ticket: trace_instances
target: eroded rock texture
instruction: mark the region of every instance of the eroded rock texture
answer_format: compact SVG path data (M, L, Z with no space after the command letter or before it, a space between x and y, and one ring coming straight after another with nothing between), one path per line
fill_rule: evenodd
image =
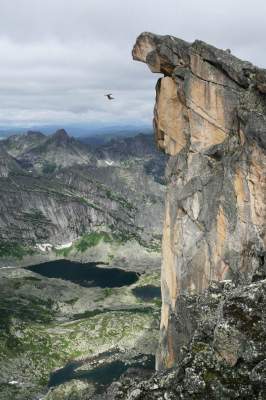
M163 299L161 326L161 340L157 367L171 367L181 359L180 347L189 342L195 330L194 322L187 308L183 306L179 296L188 293L200 293L209 286L210 281L232 280L236 284L249 281L262 261L266 245L265 231L266 157L266 70L259 69L248 62L241 61L227 51L220 50L201 41L189 43L171 36L160 36L144 32L138 38L133 50L133 59L147 63L152 72L160 73L164 75L157 83L154 122L157 146L171 156L167 169L168 184L163 239L162 293Z
M142 376L132 378L129 373L119 382L113 384L102 399L111 400L208 400L264 400L266 387L266 316L265 312L266 300L266 280L261 280L245 285L235 285L230 281L212 282L209 287L199 295L181 295L178 301L181 308L187 311L185 318L189 318L194 327L194 331L190 343L182 348L182 358L176 368L158 372L148 379Z

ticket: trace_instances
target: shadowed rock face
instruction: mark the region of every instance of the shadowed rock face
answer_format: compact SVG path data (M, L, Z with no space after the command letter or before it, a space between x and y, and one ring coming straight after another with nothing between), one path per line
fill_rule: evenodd
M266 160L266 71L240 60L229 53L199 41L191 44L171 36L160 36L144 32L138 38L133 50L133 59L147 63L152 72L161 73L165 76L159 79L156 88L156 101L154 113L155 136L158 147L170 155L167 170L167 190L163 240L162 293L163 301L161 321L161 338L158 361L158 369L164 366L171 367L179 361L181 346L189 342L195 329L186 311L180 305L179 296L187 293L199 293L209 286L210 281L230 279L237 284L249 281L260 263L266 246L265 230ZM183 326L180 326L180 316L183 312Z

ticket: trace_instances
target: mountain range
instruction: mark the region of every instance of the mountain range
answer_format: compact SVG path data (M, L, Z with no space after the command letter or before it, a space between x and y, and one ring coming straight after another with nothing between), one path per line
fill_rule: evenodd
M152 136L142 134L127 138L116 138L98 146L92 146L68 135L64 129L60 129L52 135L48 136L36 131L30 131L22 135L14 135L0 142L1 159L0 164L0 181L2 189L0 193L0 252L7 256L13 256L9 245L33 248L48 243L52 246L60 246L78 239L84 235L94 232L110 232L122 241L133 239L148 246L155 243L159 244L162 228L164 193L164 172L166 156L154 148Z

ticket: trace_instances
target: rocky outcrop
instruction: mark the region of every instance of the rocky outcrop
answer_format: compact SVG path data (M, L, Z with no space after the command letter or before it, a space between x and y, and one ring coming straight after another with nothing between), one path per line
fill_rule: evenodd
M171 367L182 359L180 348L191 341L196 327L188 308L184 307L181 300L184 294L200 293L209 286L211 281L231 280L236 284L246 282L251 279L257 267L262 263L266 245L265 231L266 159L266 72L233 56L230 52L218 49L198 40L191 44L171 36L160 36L144 32L138 38L133 50L133 59L147 63L152 72L163 74L156 85L156 101L154 113L155 136L158 147L171 156L167 168L167 192L163 239L162 296L161 337L158 361L158 367ZM228 351L228 362L232 364L235 360L234 352ZM230 340L240 341L242 335L234 334Z
M266 346L266 325L265 321L266 291L266 279L245 285L235 286L231 281L213 282L201 295L181 295L177 301L179 309L184 311L176 316L180 334L183 326L189 320L191 324L190 329L193 333L189 344L181 349L182 359L176 368L158 373L148 380L142 377L132 379L131 375L126 375L122 381L112 384L103 400L153 400L157 399L176 400L196 400L215 399L219 400L240 399L245 400L249 399L260 400L265 399L266 376L266 364L265 360Z

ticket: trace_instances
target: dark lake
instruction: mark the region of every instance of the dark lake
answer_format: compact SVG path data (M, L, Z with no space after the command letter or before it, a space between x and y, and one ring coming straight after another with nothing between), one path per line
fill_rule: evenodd
M133 294L137 297L144 301L148 301L161 298L161 291L160 287L155 286L151 285L147 285L142 287L137 287L133 289L132 290Z
M75 361L68 363L65 367L53 372L50 376L49 387L57 386L73 379L86 380L95 384L96 392L100 393L107 386L117 379L130 368L140 368L147 371L154 371L155 367L155 356L151 355L140 355L127 362L117 360L105 363L105 364L89 370L82 369L83 361Z
M86 287L99 287L104 288L109 287L109 288L125 286L135 283L138 279L138 274L131 271L127 271L117 268L108 268L98 267L96 263L89 263L85 264L64 260L49 262L27 267L28 270L49 278L58 278L70 281Z

